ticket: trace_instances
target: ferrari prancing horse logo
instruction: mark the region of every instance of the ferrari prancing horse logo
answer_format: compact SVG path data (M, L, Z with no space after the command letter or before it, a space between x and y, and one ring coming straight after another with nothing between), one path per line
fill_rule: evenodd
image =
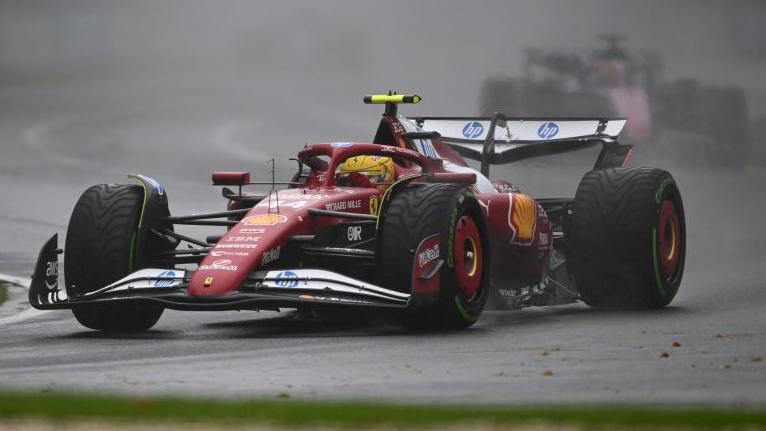
M508 193L510 201L508 216L508 224L512 231L512 236L510 240L511 244L527 245L532 243L534 230L536 223L536 204L532 198L526 195L517 193Z

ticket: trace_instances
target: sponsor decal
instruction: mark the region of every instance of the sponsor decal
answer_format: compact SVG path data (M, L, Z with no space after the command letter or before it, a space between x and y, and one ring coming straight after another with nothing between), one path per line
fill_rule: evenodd
M47 262L46 263L46 277L58 277L58 261L49 261Z
M541 246L547 246L549 242L549 237L548 233L540 232L539 235L538 245Z
M484 129L483 125L477 121L475 121L466 123L462 130L463 136L469 139L473 139L479 137L483 133Z
M349 209L356 209L361 208L361 198L356 200L335 202L329 203L325 205L326 210L339 211Z
M361 241L362 226L349 226L348 228L347 237L349 241Z
M256 242L260 240L260 237L254 236L230 236L225 239L225 242Z
M420 153L416 151L411 150L407 148L401 147L392 147L395 148L395 151L400 153L405 154L416 156L420 156Z
M405 128L403 126L400 122L396 121L392 121L391 124L392 128L395 134L396 133L401 134L406 132Z
M344 148L352 146L354 144L351 142L334 142L330 145L334 148Z
M240 229L239 228L238 233L243 234L264 234L266 230L264 229L266 228L256 228L244 227Z
M258 248L258 244L235 244L237 243L229 244L224 244L218 243L215 247L216 251L218 249L254 249Z
M249 252L229 251L222 251L214 250L210 252L210 255L214 257L229 256L249 256Z
M154 287L166 287L172 285L175 281L173 278L176 276L175 272L171 270L166 270L168 271L164 271L157 276L158 280L155 280Z
M261 264L264 265L274 261L279 258L280 254L280 247L278 246L275 248L267 251L263 253L262 262Z
M278 195L279 201L286 200L299 200L314 201L324 199L330 197L330 195L317 194L299 193L290 193L282 192ZM277 194L274 194L272 199L276 198Z
M402 147L386 146L384 148L379 151L383 152L400 153L413 156L415 157L422 156L419 152Z
M282 271L276 275L275 280L275 284L279 287L286 287L284 288L296 287L298 284L298 275L291 271Z
M531 197L521 194L508 194L510 200L511 198L511 205L509 205L508 220L508 224L513 233L509 243L516 244L526 245L532 242L534 230L536 223L537 210L535 202Z
M424 250L418 254L418 264L419 268L422 268L429 263L439 258L439 246L440 245L436 244L431 248Z
M495 188L498 193L519 193L520 189L517 187L515 185L503 182L499 182L497 183L493 183L493 184Z
M211 270L232 271L236 271L239 267L235 265L231 265L232 261L228 259L220 259L215 261L210 265L202 265L198 268L201 270Z
M152 178L142 175L138 175L139 177L147 182L157 189L159 195L162 196L164 193L164 187L156 180Z
M242 221L245 225L252 226L261 226L274 225L284 223L288 220L284 215L278 214L270 214L262 214L245 217Z
M44 280L47 289L52 290L58 290L58 259L50 261L46 261L46 276Z
M214 280L215 279L211 276L207 276L209 277L206 277L203 284L204 284L204 287L208 287L211 286Z
M441 235L437 233L423 239L416 248L412 265L412 274L411 282L413 294L430 293L434 293L439 292L440 276L437 270L440 264L441 249L440 244Z
M370 214L372 215L376 215L378 214L379 206L379 200L377 196L371 196L369 202Z
M538 136L543 139L549 139L555 137L559 131L559 126L555 122L549 121L541 124L537 131Z
M497 291L502 297L512 297L516 296L513 290L504 288L501 288L497 289Z

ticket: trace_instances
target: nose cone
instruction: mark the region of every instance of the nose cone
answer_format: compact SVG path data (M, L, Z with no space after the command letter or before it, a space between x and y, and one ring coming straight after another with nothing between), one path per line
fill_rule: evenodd
M219 241L202 261L190 281L188 293L195 297L220 296L238 289L255 269L279 259L284 244L288 238L301 230L300 226L305 218L300 214L257 214L257 207L225 235Z
M225 234L202 261L190 281L188 292L191 296L210 297L223 295L238 290L251 273L260 267L274 263L279 264L283 256L284 248L291 236L308 234L337 223L339 219L324 217L312 217L308 212L309 208L360 213L376 213L381 192L375 188L332 188L328 189L291 189L279 192L278 200L275 194L272 199L263 200L257 205L235 226Z

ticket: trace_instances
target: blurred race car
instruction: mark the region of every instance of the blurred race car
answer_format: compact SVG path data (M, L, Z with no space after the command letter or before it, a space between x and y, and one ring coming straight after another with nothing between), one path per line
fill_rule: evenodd
M484 81L480 98L481 111L487 114L497 111L516 116L535 116L540 115L569 116L590 115L627 117L629 121L622 136L623 140L642 146L644 156L649 151L655 159L664 160L671 157L692 166L699 164L717 166L742 167L746 160L750 147L749 114L744 90L736 86L718 86L704 85L694 79L687 78L670 81L661 79L662 64L657 54L638 55L627 50L621 45L625 38L615 34L601 35L603 46L586 53L567 51L528 49L525 56L524 73L517 77L492 77Z
M99 184L86 190L75 205L69 224L64 252L64 286L59 281L57 234L41 248L28 300L37 309L71 309L78 321L88 328L106 331L150 329L166 308L180 310L278 310L284 308L337 311L366 309L391 311L409 327L462 328L476 323L490 296L512 308L583 301L595 307L654 308L670 304L680 285L685 259L685 224L682 198L672 175L661 169L624 167L632 148L616 141L625 119L512 119L496 113L493 117L405 117L397 114L399 103L418 103L421 97L390 94L364 97L365 102L385 104L385 112L371 143L335 142L307 146L297 153L297 172L289 183L252 183L248 172L217 172L212 175L213 186L222 186L228 209L213 214L179 215L170 214L167 193L158 181L142 175L131 175L136 184ZM507 181L489 179L490 165L591 147L602 146L593 170L584 175L574 198L535 198ZM181 225L224 227L224 233L199 239L175 231ZM242 192L249 185L270 185L270 192L262 194ZM481 169L470 168L465 159L479 161Z

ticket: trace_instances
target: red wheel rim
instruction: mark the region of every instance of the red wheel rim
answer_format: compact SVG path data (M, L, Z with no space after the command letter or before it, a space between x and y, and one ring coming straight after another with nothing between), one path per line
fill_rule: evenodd
M681 250L681 237L680 226L677 213L673 203L670 199L665 199L662 204L659 220L658 233L658 250L661 264L664 274L667 279L671 279L675 274L678 267L679 257Z
M477 294L481 285L483 270L483 256L481 239L478 228L472 218L468 216L464 216L459 219L455 230L454 243L454 255L455 267L460 289L469 301L473 299Z

